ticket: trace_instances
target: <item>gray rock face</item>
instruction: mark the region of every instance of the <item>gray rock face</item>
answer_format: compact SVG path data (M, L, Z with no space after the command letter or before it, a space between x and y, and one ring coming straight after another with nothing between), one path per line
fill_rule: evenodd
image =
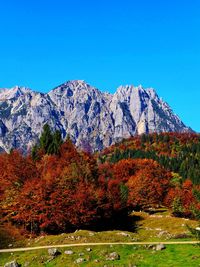
M157 132L183 132L190 131L176 115L172 111L168 104L159 98L153 89L145 89L141 86L137 87L131 86L120 86L117 90L115 94L104 93L80 80L76 80L67 82L57 87L46 94L35 92L27 88L17 86L12 89L0 89L0 146L1 150L9 151L12 148L19 148L23 151L28 151L38 139L45 123L49 124L54 131L56 129L61 131L64 139L68 133L77 146L91 145L92 150L99 150L120 140L137 134Z

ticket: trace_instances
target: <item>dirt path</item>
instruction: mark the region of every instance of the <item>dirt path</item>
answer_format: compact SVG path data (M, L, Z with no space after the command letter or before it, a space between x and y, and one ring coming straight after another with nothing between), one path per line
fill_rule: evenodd
M179 242L173 241L166 241L162 242L123 242L99 243L82 243L70 244L50 245L44 246L30 247L6 249L0 249L0 253L10 252L16 252L25 251L36 250L52 248L61 248L69 247L88 246L95 246L114 245L154 245L161 244L161 243L166 245L171 244L179 245L184 244L197 244L200 242L196 241L177 241Z

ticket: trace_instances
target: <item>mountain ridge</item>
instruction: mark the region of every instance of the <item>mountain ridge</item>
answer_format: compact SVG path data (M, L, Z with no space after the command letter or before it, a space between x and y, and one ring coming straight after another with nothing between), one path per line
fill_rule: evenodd
M53 130L60 130L64 139L69 134L72 140L77 146L81 147L84 143L88 143L93 151L102 149L124 138L143 133L162 132L184 132L191 131L172 110L168 104L161 99L153 88L149 88L145 89L140 85L136 87L132 85L120 86L114 94L103 92L82 80L72 80L64 83L54 88L47 93L42 93L34 91L27 87L16 86L10 89L0 89L0 150L8 151L12 148L19 148L25 151L29 150L38 139L42 130L43 124L48 123Z

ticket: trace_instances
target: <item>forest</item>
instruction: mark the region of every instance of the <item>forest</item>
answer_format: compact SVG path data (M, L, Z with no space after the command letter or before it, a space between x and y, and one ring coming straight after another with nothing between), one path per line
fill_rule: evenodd
M13 150L8 153L0 153L0 218L1 226L7 229L14 227L25 234L33 234L37 235L42 233L55 234L70 231L74 229L87 229L126 217L134 210L149 210L165 206L171 210L174 216L193 218L200 218L200 136L192 133L185 133L181 134L173 133L154 134L132 137L105 149L100 152L92 153L86 149L82 150L75 147L68 136L64 142L59 131L52 132L49 126L45 125L38 144L33 147L31 152L25 155L18 150Z

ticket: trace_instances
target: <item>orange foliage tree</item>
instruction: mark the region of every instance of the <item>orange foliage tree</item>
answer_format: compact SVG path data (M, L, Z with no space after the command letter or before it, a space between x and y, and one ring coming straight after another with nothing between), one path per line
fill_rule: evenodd
M148 207L153 207L158 206L162 204L166 194L170 185L171 174L163 168L156 162L152 160L146 159L124 159L115 164L113 168L113 173L117 180L125 183L128 187L129 193L128 200L128 204L130 208L138 208L140 209Z
M88 225L92 221L98 218L98 210L97 208L99 195L96 181L94 181L94 177L97 170L96 162L91 155L84 153L79 153L69 139L61 146L59 155L45 155L34 164L39 177L22 173L27 177L25 178L19 187L19 194L11 201L8 210L8 205L4 207L5 213L13 223L24 226L28 230L32 232L36 232L44 231L53 233L66 230L83 225ZM28 165L24 166L24 172L25 172ZM14 179L9 176L12 182ZM22 174L20 177L23 178Z
M167 206L172 209L172 211L175 216L188 217L195 217L195 211L196 211L200 212L200 206L199 201L196 197L194 193L196 189L199 193L200 189L199 186L194 186L191 181L192 180L187 180L182 183L177 184L174 186L169 190L165 200L166 207Z

